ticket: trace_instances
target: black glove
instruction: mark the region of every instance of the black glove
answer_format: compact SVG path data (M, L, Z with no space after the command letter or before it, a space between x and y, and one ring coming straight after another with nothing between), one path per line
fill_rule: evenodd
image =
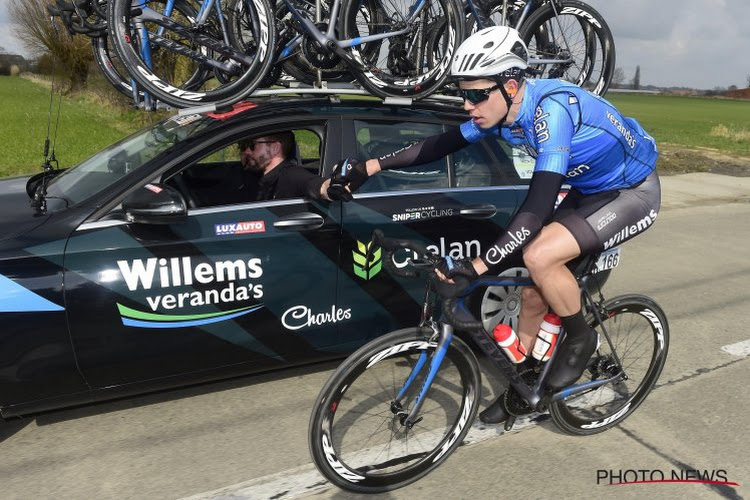
M452 279L455 283L450 283L441 279L436 274L434 282L434 287L436 291L440 296L448 298L456 297L462 293L474 279L479 277L472 264L472 260L468 258L460 259L454 259L447 255L436 268L448 279Z
M330 184L327 191L328 197L332 200L337 200L350 201L352 198L352 192L356 191L368 178L365 163L353 158L347 158L334 165L330 180ZM347 185L349 189L346 189Z
M436 274L432 281L432 285L438 295L445 298L452 298L461 295L471 282L467 279L458 275L453 279L453 283L441 280Z
M472 281L479 277L472 264L472 259L468 258L454 259L447 255L440 263L437 268L440 272L448 278L451 279L458 277L463 277L470 281Z

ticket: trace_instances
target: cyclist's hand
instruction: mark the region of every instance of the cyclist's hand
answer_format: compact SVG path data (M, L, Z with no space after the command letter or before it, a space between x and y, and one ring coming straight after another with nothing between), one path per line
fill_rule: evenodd
M466 278L469 282L478 278L478 274L474 267L470 258L454 259L447 255L440 263L437 268L439 272L438 276L446 278L449 280L453 278L459 277Z
M368 177L365 163L353 158L347 158L334 165L330 180L330 185L327 191L328 197L332 200L337 200L350 201L352 198L352 192L357 190L363 184L367 181Z
M444 279L444 276L436 270L436 277L438 278L432 280L432 285L439 296L446 298L452 298L461 295L471 282L467 278L460 276L456 276L455 278L448 280Z

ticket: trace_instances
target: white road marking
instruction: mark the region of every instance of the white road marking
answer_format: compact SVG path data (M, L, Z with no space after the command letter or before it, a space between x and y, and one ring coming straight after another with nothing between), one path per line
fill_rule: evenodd
M750 340L747 340L728 345L722 346L721 350L735 356L744 357L750 356Z
M272 498L276 500L290 499L303 494L309 494L321 491L332 486L318 471L313 463L305 465L267 476L250 480L215 490L186 497L180 500L249 500L268 499ZM477 420L463 441L465 445L478 443L498 436L504 433L502 424L494 425L484 425ZM539 414L533 414L517 418L511 434L538 425L534 420Z

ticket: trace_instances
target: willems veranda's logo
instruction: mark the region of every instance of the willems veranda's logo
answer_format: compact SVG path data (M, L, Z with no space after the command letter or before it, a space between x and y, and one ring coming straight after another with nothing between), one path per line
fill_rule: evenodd
M729 481L727 471L722 469L599 469L597 471L596 484L601 485L653 484L658 483L693 483L730 486L738 486L738 483Z

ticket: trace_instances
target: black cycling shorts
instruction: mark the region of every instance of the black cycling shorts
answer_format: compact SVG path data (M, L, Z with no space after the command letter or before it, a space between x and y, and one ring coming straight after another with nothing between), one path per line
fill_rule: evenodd
M601 192L589 195L584 195L575 189L571 189L554 214L553 221L558 222L568 229L578 242L582 255L597 253L616 246L649 228L657 218L661 200L661 191L658 175L655 170L639 184L631 188Z

